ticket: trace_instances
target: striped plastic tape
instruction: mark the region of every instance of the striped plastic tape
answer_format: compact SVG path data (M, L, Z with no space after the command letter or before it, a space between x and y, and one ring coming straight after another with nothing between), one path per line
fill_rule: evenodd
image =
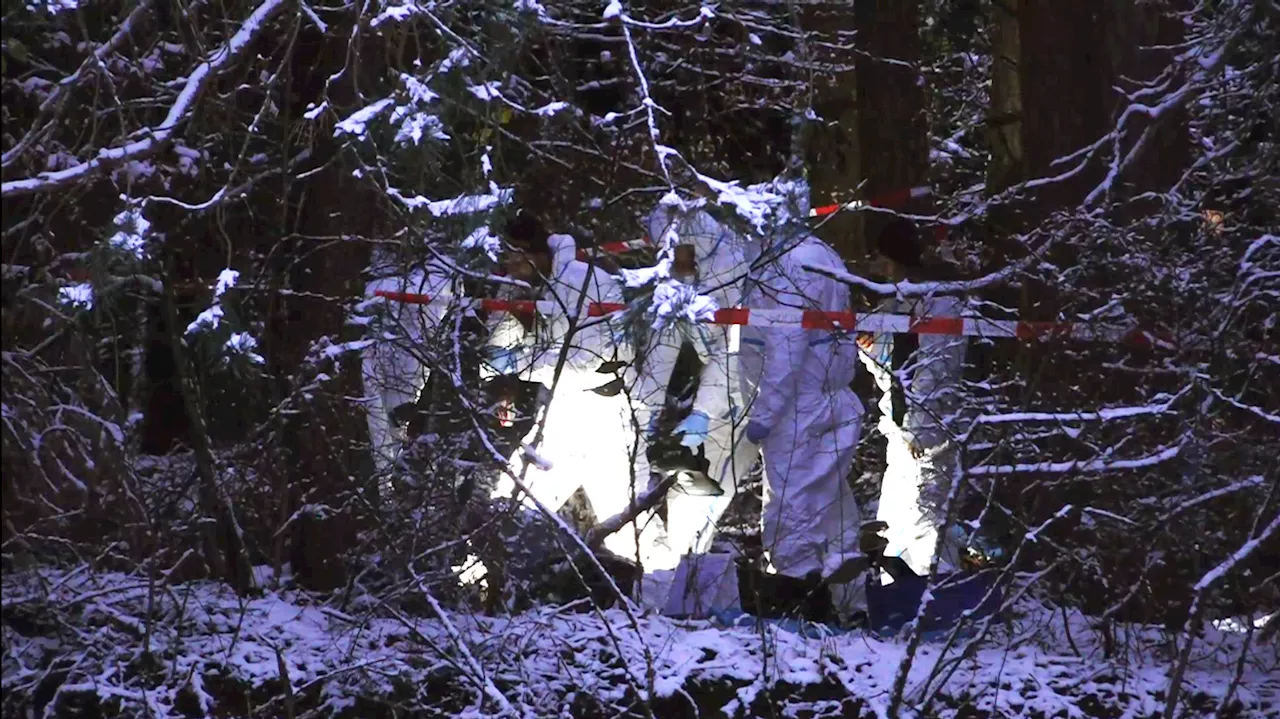
M997 320L978 317L919 317L905 314L834 312L816 310L729 308L716 311L708 324L760 327L779 327L831 331L956 336L1029 340L1069 339L1079 341L1126 342L1145 346L1171 340L1166 334L1155 334L1132 328L1068 322L1026 322L1014 320ZM485 298L468 299L379 290L374 294L392 301L413 304L454 303L492 312L555 315L563 311L554 301L508 300ZM587 317L600 317L625 310L628 305L619 303L591 303L585 307Z

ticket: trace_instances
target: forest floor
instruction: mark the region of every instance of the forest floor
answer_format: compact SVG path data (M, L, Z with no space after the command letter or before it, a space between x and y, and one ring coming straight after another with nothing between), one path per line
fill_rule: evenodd
M906 652L905 642L857 633L810 638L768 625L727 628L703 621L675 621L647 609L595 611L586 606L546 607L507 618L455 613L413 616L371 597L348 604L345 612L313 594L283 589L244 598L210 581L160 587L131 576L79 569L6 572L3 581L3 716L289 717L318 716L367 717L493 716L550 717L884 717ZM911 664L905 685L905 715L935 717L1156 717L1162 713L1174 648L1159 631L1121 626L1111 658L1105 658L1084 618L1065 626L1060 613L1029 607L1008 618L963 660L937 643L924 643ZM1206 627L1184 682L1181 716L1280 717L1280 657L1273 640L1240 653L1246 634Z

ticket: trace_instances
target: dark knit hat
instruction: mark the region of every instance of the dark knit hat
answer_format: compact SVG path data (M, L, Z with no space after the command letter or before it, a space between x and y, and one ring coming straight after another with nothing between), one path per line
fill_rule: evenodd
M894 217L885 225L877 236L876 249L879 254L906 268L917 269L923 267L923 250L916 225L906 218Z
M523 209L518 209L514 215L505 223L504 232L507 241L513 246L522 250L538 252L548 252L547 239L550 234L540 220L531 213Z

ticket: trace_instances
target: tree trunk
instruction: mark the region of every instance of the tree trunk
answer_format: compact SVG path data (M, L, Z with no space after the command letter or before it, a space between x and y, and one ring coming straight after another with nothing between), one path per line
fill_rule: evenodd
M858 85L856 71L838 73L831 84L820 86L813 108L821 124L811 133L808 162L811 190L811 202L814 207L850 201L856 197L861 175L860 145L858 134ZM860 263L866 254L862 214L853 212L841 212L822 221L817 225L816 234L839 253L847 263ZM846 9L806 9L801 16L805 30L834 32L855 30L853 15Z
M369 244L358 239L377 236L381 228L374 225L381 214L372 210L381 200L368 185L355 178L341 161L289 188L292 202L280 223L295 235L282 240L288 249L278 254L285 261L274 269L278 281L296 294L273 296L269 319L272 369L282 398L296 391L295 382L310 382L312 369L304 366L313 341L320 336L340 336L345 318L343 303L326 299L358 296L363 290L362 272L369 262ZM349 496L360 489L352 480L359 476L357 455L346 438L364 435L364 416L342 400L341 395L360 395L359 373L348 363L335 381L335 393L298 400L303 412L286 421L283 435L287 492L282 489L276 494L291 505L279 515L288 517L303 504L350 508ZM298 584L321 591L343 586L346 581L342 552L353 543L356 527L349 512L308 513L295 521L290 554ZM286 110L289 117L297 117L309 102L319 102L329 74L341 67L343 52L335 52L346 40L318 39L299 43L291 62L291 85L295 101ZM358 80L367 91L378 86L388 51L384 39L365 36ZM329 100L341 108L356 104L353 72L346 73L342 82L329 87ZM343 150L328 132L312 144L314 157L329 157ZM321 245L313 238L344 237L342 241Z
M862 197L871 198L908 188L927 184L929 171L928 128L923 77L917 69L921 56L919 29L921 17L919 0L857 0L854 13L861 53L857 60L857 126L861 175L865 182ZM887 222L886 213L864 213L864 237L871 244ZM914 199L898 210L911 213L925 212L929 206L925 199Z
M987 194L992 197L1027 179L1027 163L1023 147L1023 101L1020 69L1022 48L1019 18L1026 0L993 0L989 22L993 48L993 58L987 120L987 135L991 153L986 175ZM1018 207L1006 204L992 207L988 213L983 238L987 270L1003 267L1021 255L1021 245L1014 239L1019 230ZM1022 306L1024 311L1029 304L1025 292L1010 288L995 288L984 293L987 299L1005 306ZM1018 348L1010 347L999 350L988 345L975 346L975 359L982 365L1000 355L1011 358L1017 355Z
M988 193L998 193L1025 178L1024 158L1021 134L1022 102L1019 68L1021 49L1018 15L1023 0L995 0L992 7L991 32L993 40L993 61L991 73L990 105L987 129L991 155L986 182Z
M248 558L231 503L218 486L217 469L206 426L202 392L182 339L173 287L173 273L168 273L164 280L166 293L162 299L175 367L175 379L189 423L189 438L192 446L199 483L198 497L203 517L199 523L204 544L203 551L213 575L225 581L241 594L252 588L253 581Z
M1113 3L1103 0L1081 0L1067 4L1058 0L1023 0L1018 7L1018 22L1022 49L1017 65L1022 101L1021 139L1028 173L1031 177L1058 175L1077 162L1056 162L1101 138L1110 127L1114 78L1108 53L1107 7ZM1033 196L1036 203L1029 214L1039 218L1074 207L1101 178L1101 163L1095 160L1088 170L1038 189Z
M1173 48L1184 40L1184 25L1168 15L1164 4L1138 3L1116 3L1108 7L1109 12L1105 24L1108 29L1108 50L1113 75L1125 90L1132 91L1140 84L1154 80L1169 66L1175 55ZM1142 159L1127 173L1124 184L1131 192L1166 191L1178 180L1190 161L1190 139L1185 108L1163 119L1152 144L1148 146ZM1128 143L1135 142L1147 125L1140 124L1127 134ZM1173 5L1187 5L1183 0L1176 0Z

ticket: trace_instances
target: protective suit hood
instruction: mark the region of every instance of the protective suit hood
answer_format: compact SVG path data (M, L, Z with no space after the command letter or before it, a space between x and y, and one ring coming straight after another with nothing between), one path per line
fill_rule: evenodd
M764 234L748 234L743 241L747 263L754 265L762 255L779 251L788 244L793 245L809 233L807 222L809 207L809 187L807 181L800 179L792 179L780 176L768 182L747 187L747 195L753 202L762 207L762 222L758 227Z
M660 204L645 221L650 238L658 243L670 229L678 235L678 244L693 247L698 269L698 282L704 292L709 292L721 307L733 306L738 302L737 278L745 276L747 268L744 238L731 228L721 223L705 210L697 208L687 210L667 204Z
M689 244L694 246L697 258L700 262L711 256L718 248L727 229L714 219L705 210L698 208L685 210L673 204L661 203L652 211L646 221L646 230L651 241L660 245L668 231L674 230L679 239L677 244Z
M769 181L741 188L734 183L726 184L720 198L721 205L734 207L740 216L758 231L741 235L718 221L699 206L691 206L672 192L664 196L646 219L645 225L650 241L660 245L669 230L675 230L681 244L694 244L699 263L714 254L727 235L731 236L743 246L748 262L752 262L774 244L806 234L811 191L806 180L779 176Z
M553 234L547 237L547 244L552 256L552 265L558 271L569 266L576 258L576 241L572 236L563 234Z

